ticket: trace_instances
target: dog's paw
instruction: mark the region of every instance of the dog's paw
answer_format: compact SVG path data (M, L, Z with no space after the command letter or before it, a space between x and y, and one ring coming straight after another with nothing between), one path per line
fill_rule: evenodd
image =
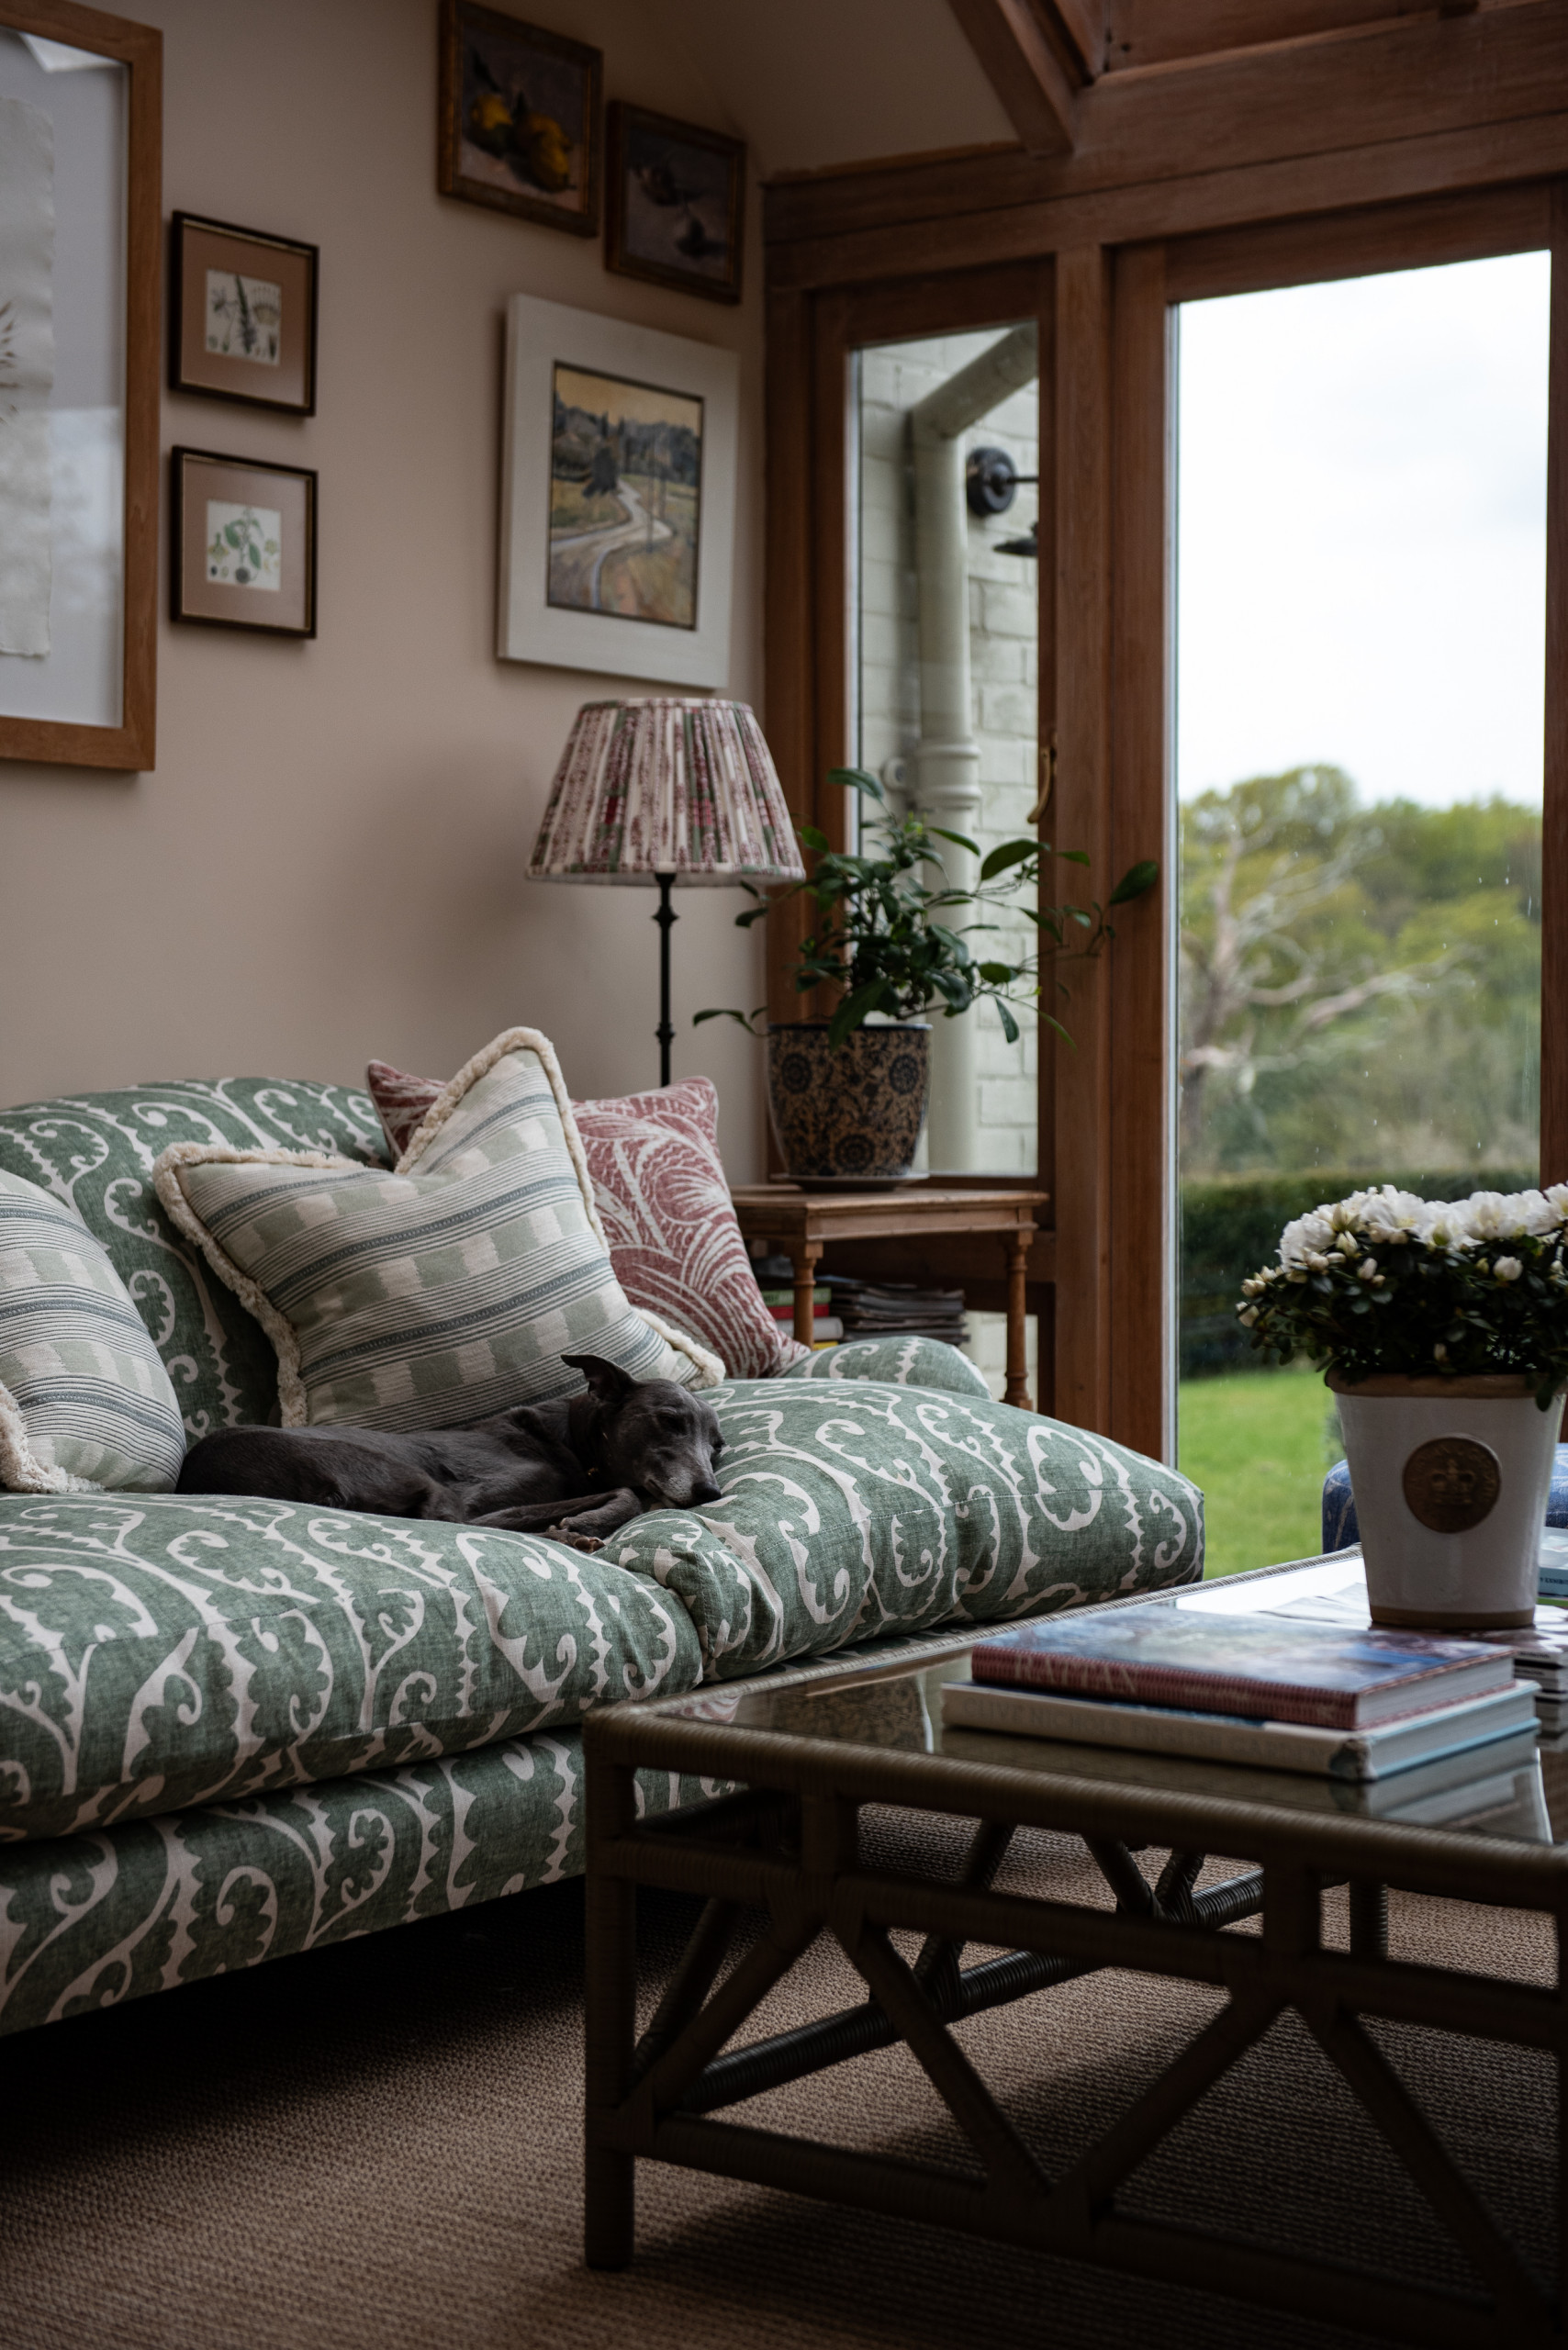
M559 1525L549 1529L550 1537L583 1553L591 1554L599 1551L604 1546L600 1538L575 1531L566 1525Z

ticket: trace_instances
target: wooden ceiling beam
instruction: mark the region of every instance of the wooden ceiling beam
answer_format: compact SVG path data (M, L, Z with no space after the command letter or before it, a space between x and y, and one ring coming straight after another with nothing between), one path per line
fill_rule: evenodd
M1141 187L1152 201L1178 204L1183 182L1201 187L1249 168L1285 167L1286 176L1333 179L1332 156L1405 144L1534 119L1568 111L1568 0L1518 0L1451 18L1428 16L1351 29L1341 36L1191 63L1105 73L1076 98L1077 146L1071 155L1029 156L1012 150L769 188L765 195L764 235L771 246L858 236L883 226L907 241L918 225L923 261L935 267L935 252L973 234L972 217L1016 207L1032 212Z
M1030 0L948 0L951 8L1027 153L1038 157L1068 157L1074 150L1077 122L1077 84L1092 78L1079 53L1077 33L1063 25L1058 0L1047 0L1038 7ZM1070 15L1092 47L1091 0L1067 0Z

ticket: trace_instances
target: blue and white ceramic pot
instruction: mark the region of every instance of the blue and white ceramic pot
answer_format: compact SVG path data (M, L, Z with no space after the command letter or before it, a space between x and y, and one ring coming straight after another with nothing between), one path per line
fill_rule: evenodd
M863 1026L833 1047L825 1022L771 1024L767 1040L770 1115L788 1176L806 1188L874 1188L910 1180L926 1112L930 1081L930 1024L913 1022Z

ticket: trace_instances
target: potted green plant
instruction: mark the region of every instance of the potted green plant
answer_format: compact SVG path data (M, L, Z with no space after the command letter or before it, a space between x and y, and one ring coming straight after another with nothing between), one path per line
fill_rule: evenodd
M879 779L862 769L838 768L828 777L877 804L864 854L837 851L814 826L796 828L816 862L808 878L770 895L747 885L756 902L736 919L745 928L797 895L810 899L817 916L792 965L797 990L835 990L838 1001L826 1019L771 1024L767 1029L769 1108L789 1175L806 1185L907 1181L924 1125L930 1083L930 1014L958 1019L989 1000L1010 1043L1021 1036L1013 1006L1036 1003L1044 1021L1070 1043L1067 1030L1040 1002L1042 963L1097 954L1114 932L1100 903L1040 906L1035 901L1044 859L1089 864L1082 851L1058 850L1031 835L1002 843L984 856L973 889L949 883L937 843L946 843L979 857L977 845L915 812L893 817ZM1039 946L1018 960L986 953L980 934L997 930L994 914L1004 907L1034 925ZM1145 894L1159 878L1157 863L1133 865L1107 900L1112 907ZM704 1010L695 1022L729 1016L757 1035L766 1006L747 1014L726 1007Z
M1325 1368L1338 1402L1375 1623L1457 1628L1529 1625L1536 1603L1539 1553L1568 1366L1568 1185L1509 1195L1481 1192L1462 1202L1428 1202L1388 1185L1324 1205L1285 1226L1276 1262L1245 1280L1238 1314L1254 1344L1287 1360L1299 1350Z

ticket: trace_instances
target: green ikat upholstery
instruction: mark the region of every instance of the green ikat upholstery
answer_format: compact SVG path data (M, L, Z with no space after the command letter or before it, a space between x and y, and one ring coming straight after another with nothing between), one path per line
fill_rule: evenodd
M584 1866L582 1740L576 1729L499 1741L459 1755L128 1823L108 1830L0 1847L0 2034L528 1889L580 1872ZM638 1774L638 1807L649 1816L723 1791L711 1783L649 1770Z
M725 1497L698 1512L658 1510L633 1521L596 1555L501 1531L207 1495L0 1497L0 1840L43 1838L437 1756L566 1723L605 1701L674 1692L900 1632L1009 1618L1193 1578L1202 1567L1201 1501L1180 1477L1103 1440L981 1397L876 1382L775 1380L711 1390L726 1444L717 1472Z
M604 1701L681 1690L891 1639L999 1621L1196 1579L1203 1570L1202 1498L1182 1477L1103 1440L992 1402L972 1364L935 1341L884 1338L823 1349L778 1378L709 1390L725 1434L718 1504L633 1520L594 1557L520 1535L248 1500L167 1494L0 1494L0 2031L542 1884L582 1867L579 1718ZM318 1084L228 1080L150 1086L0 1112L0 1165L72 1205L110 1252L174 1382L188 1433L276 1416L276 1357L264 1333L170 1225L150 1186L152 1160L173 1141L335 1152L384 1166L382 1133L367 1096ZM641 1800L660 1809L716 1790L646 1774Z
M277 1419L275 1351L256 1321L207 1270L196 1248L174 1231L151 1189L152 1162L168 1145L181 1141L254 1147L333 1151L372 1165L385 1165L385 1137L369 1095L333 1085L242 1078L212 1081L180 1080L66 1097L0 1111L0 1168L71 1203L107 1252L144 1319L173 1382L190 1441L220 1427Z

